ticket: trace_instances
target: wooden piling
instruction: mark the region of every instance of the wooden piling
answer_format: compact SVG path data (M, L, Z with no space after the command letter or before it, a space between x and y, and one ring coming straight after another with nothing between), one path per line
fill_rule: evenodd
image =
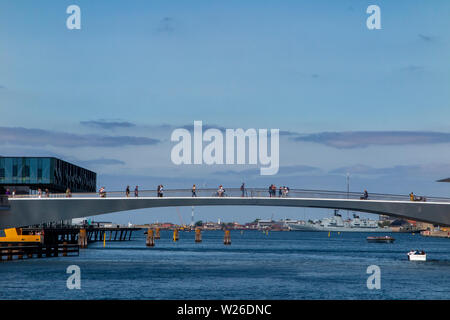
M227 245L231 245L231 239L230 232L229 230L225 230L224 239L224 244Z
M195 242L197 243L202 242L201 228L200 230L200 228L196 228L195 231Z
M8 251L7 261L8 259L9 261L12 260L13 256L12 254L12 250L13 249L9 248ZM10 243L9 245L8 243L8 247L11 247L14 246Z
M43 248L42 244L43 243L39 244L37 251L37 256L38 258L42 258L42 254Z
M63 256L66 257L67 255L67 242L64 241L63 244Z
M153 247L155 245L155 241L153 229L151 229L149 228L147 232L146 245L146 246L151 247Z
M81 248L87 248L87 240L86 229L80 229L79 235L78 238L78 244L80 247Z
M160 239L160 228L156 228L155 233L155 234L154 238L156 239Z
M21 260L23 259L23 249L21 248L20 247L17 251L18 254L17 257L20 261ZM18 246L21 247L23 246L23 243L19 243Z

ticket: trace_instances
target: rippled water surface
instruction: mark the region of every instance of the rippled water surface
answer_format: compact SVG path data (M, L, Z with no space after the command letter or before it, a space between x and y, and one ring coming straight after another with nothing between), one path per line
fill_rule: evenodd
M36 259L0 263L0 299L7 299L450 299L450 239L428 238L410 234L392 234L397 240L392 244L367 243L366 238L369 234L355 233L332 234L307 232L272 232L267 235L257 231L231 231L232 244L228 246L223 245L223 231L203 232L203 243L194 243L194 232L181 232L179 242L171 242L172 233L168 231L161 231L161 240L156 240L156 247L146 248L144 231L133 234L132 241L107 243L104 249L102 243L91 243L88 249L80 250L80 256ZM81 270L81 290L69 290L66 286L67 275L66 268L70 265L78 265ZM381 290L368 290L366 283L369 276L366 272L369 265L378 265L381 271ZM424 249L428 255L428 262L409 262L405 254L411 249Z

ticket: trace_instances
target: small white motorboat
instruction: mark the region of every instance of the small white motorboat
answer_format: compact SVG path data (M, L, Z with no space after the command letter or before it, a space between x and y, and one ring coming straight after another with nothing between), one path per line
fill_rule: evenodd
M407 253L409 261L426 261L426 254L424 251L412 250L411 251Z

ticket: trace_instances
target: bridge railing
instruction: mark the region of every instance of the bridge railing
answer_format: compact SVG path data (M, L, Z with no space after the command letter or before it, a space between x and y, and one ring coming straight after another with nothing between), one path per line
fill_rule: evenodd
M276 189L275 195L269 193L269 188L247 188L243 191L239 188L226 188L221 197L244 197L257 198L261 197L286 198L314 198L337 199L346 199L359 200L362 196L362 192L350 192L322 190L293 189L285 190ZM54 193L38 195L37 194L29 195L15 195L15 198L68 198L97 198L102 196L98 193L73 193L69 195L62 193ZM410 201L409 195L370 193L368 200ZM192 189L164 189L162 193L162 197L193 197ZM218 189L212 188L196 188L195 197L219 197ZM126 197L125 191L106 191L104 197L111 198ZM138 197L158 197L157 190L139 190ZM425 197L426 201L445 202L450 202L450 198L442 197ZM130 189L129 198L135 198L134 190Z

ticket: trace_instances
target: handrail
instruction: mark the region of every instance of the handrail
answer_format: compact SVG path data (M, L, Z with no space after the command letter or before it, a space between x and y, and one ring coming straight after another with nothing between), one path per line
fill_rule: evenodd
M320 198L361 200L362 192L352 192L325 190L289 189L287 193L280 193L280 189L276 189L275 195L270 197L279 198ZM245 188L243 193L240 188L226 188L223 197L246 197L250 198L261 197L269 197L269 188ZM389 194L379 193L370 193L367 200L387 200L410 201L410 195ZM191 189L164 189L162 193L162 197L193 197ZM16 195L13 197L9 196L9 200L17 199L32 198L34 199L39 198L64 198L69 197L64 193L51 193L47 195L44 194L40 196L35 194L31 195ZM203 189L196 187L196 197L218 197L217 189L213 188L205 188ZM94 193L71 193L69 198L95 198L102 197L98 191ZM125 191L105 191L105 197L108 198L126 197ZM138 197L158 197L157 190L139 190ZM426 196L426 201L446 202L450 202L450 198L446 197L430 197ZM135 198L134 191L130 191L129 198Z

